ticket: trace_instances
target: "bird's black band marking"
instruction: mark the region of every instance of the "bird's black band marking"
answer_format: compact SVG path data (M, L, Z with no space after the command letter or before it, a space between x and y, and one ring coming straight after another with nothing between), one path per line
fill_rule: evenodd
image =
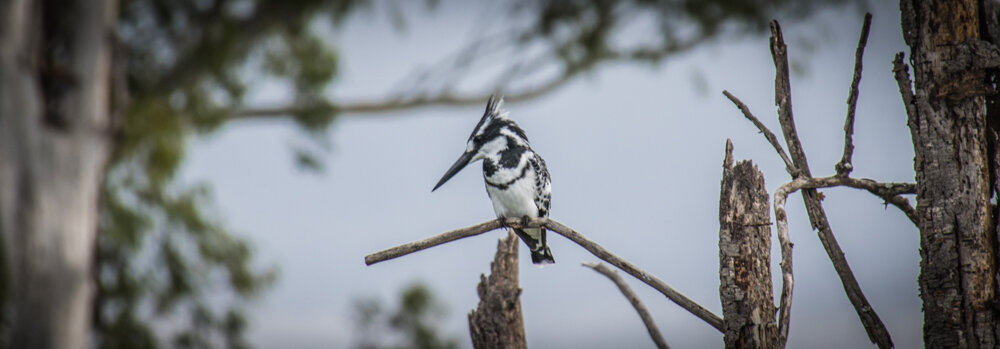
M493 176L498 169L495 163L490 159L486 157L483 161L483 169L484 177L489 177Z
M491 182L488 178L485 179L486 185L494 187L500 190L506 190L509 186L522 179L527 175L528 166L524 166L519 176L509 181L502 183L495 183Z
M529 149L520 145L511 137L507 136L507 149L503 150L500 155L499 165L505 168L515 168L519 165L522 154Z

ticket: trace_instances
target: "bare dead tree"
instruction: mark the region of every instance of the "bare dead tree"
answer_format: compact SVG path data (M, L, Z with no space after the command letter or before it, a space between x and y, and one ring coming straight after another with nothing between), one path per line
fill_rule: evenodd
M724 337L725 348L775 348L778 344L778 326L773 315L775 311L770 270L770 231L768 196L764 183L763 175L750 161L742 161L734 166L731 141L727 139L719 206L720 224L719 238L720 274L720 292L725 326ZM785 284L791 284L786 279Z
M871 14L865 17L855 57L854 77L849 92L847 118L845 122L845 141L843 158L835 167L837 174L831 177L813 178L810 171L802 145L798 138L792 111L791 92L789 80L787 50L778 21L772 21L770 46L776 70L775 91L775 103L778 107L778 118L790 153L791 163L774 135L755 117L743 103L726 91L723 92L765 136L785 162L793 181L780 186L774 196L774 207L779 240L788 240L788 230L784 204L788 194L802 189L803 198L810 221L840 278L846 294L854 307L871 341L881 348L889 348L893 346L890 335L863 293L831 229L816 190L820 187L848 186L867 190L901 209L912 221L917 222L917 215L906 199L899 195L915 193L916 186L908 183L881 183L868 179L853 179L848 176L853 168L851 161L853 153L853 129L858 86L861 75L861 61L871 22ZM779 341L781 348L787 343L788 329L788 309L790 309L792 284L791 273L791 243L787 242L788 264L785 263L786 242L782 241L783 259L782 266L784 279L779 320Z
M496 254L494 260L491 264L489 277L482 275L477 290L480 301L477 308L468 314L470 333L474 348L500 348L521 349L526 348L526 340L519 296L521 292L519 285L518 252L519 238L510 230L506 238L499 240Z

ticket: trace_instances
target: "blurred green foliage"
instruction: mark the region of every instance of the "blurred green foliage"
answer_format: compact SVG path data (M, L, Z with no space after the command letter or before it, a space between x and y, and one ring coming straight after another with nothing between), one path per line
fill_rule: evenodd
M413 283L401 292L396 307L391 310L385 310L382 301L372 298L355 300L354 311L357 340L356 349L458 349L457 338L444 338L439 333L441 324L445 317L445 308L433 295L430 289L422 283Z
M262 79L282 81L293 87L295 101L324 106L323 88L336 76L336 51L322 41L314 27L323 24L334 27L362 1L166 0L122 0L117 34L127 63L124 74L129 100L114 138L114 153L103 186L96 279L99 287L94 319L97 343L99 348L177 348L249 347L242 336L247 324L241 308L275 280L275 270L252 264L252 248L246 241L228 232L208 209L211 195L204 186L177 183L175 175L184 158L188 136L215 130L226 120L229 110L240 105L246 90ZM319 108L290 118L305 130L319 132L335 118L331 107Z
M121 0L116 65L122 71L118 85L128 93L115 94L116 104L122 106L114 136L114 150L104 182L100 212L96 275L98 290L94 316L96 345L100 348L246 348L243 307L275 280L275 269L254 264L252 248L247 242L226 230L210 209L211 198L205 186L180 183L175 179L191 136L211 132L238 116L232 112L243 106L245 94L263 81L276 82L291 89L291 115L279 115L301 127L303 135L319 142L338 112L337 104L327 98L326 87L337 77L338 51L322 38L360 9L377 8L366 0ZM683 51L721 32L727 26L760 30L775 13L807 14L826 4L844 1L792 0L566 0L524 1L510 2L507 17L528 18L529 26L510 32L510 38L524 46L538 43L551 48L552 60L562 63L566 78L608 60L659 62L670 54ZM399 308L385 315L376 303L362 310L361 324L384 324L407 339L402 346L417 348L453 348L456 342L440 338L434 328L439 309L427 288L417 285L405 291ZM657 25L649 43L624 50L615 43L616 32L639 14L653 14ZM321 168L315 154L297 148L296 161L303 168ZM398 3L387 2L387 11L401 29L408 15ZM426 7L440 11L445 5L426 0Z

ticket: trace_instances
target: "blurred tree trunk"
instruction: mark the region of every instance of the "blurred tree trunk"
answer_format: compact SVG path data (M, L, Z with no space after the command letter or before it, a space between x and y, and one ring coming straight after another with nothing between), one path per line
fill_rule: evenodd
M519 296L521 292L519 285L518 254L518 246L520 242L516 235L511 231L506 238L499 241L495 258L491 265L490 277L481 276L481 281L477 288L480 301L477 308L469 314L470 333L474 348L481 349L493 348L520 349L526 348L526 340Z
M720 261L720 291L725 329L724 334L725 348L778 348L778 335L770 269L770 214L768 194L765 188L763 174L749 161L743 161L733 166L731 143L727 143L727 152L720 194L720 226L719 239Z
M109 153L110 70L117 6L116 1L57 1L7 0L0 2L0 233L3 245L4 317L7 341L3 344L12 348L86 348L89 342L94 288L92 277L94 244L97 229L99 190Z
M977 48L985 47L980 39L980 10L988 0L901 0L903 35L911 50L910 59L914 72L914 97L907 107L911 110L909 125L914 145L921 260L919 282L924 314L924 341L927 348L994 348L999 344L996 267L996 222L991 213L991 158L988 153L986 108L987 72L977 61Z

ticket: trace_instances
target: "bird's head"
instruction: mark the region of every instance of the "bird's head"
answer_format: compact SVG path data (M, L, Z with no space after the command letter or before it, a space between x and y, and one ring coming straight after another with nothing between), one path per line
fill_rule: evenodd
M470 163L480 160L492 154L497 153L511 146L510 142L516 142L526 146L527 139L522 130L508 118L508 112L503 109L503 98L493 95L489 98L484 114L474 129L467 142L466 150L444 175L431 191L436 190Z

